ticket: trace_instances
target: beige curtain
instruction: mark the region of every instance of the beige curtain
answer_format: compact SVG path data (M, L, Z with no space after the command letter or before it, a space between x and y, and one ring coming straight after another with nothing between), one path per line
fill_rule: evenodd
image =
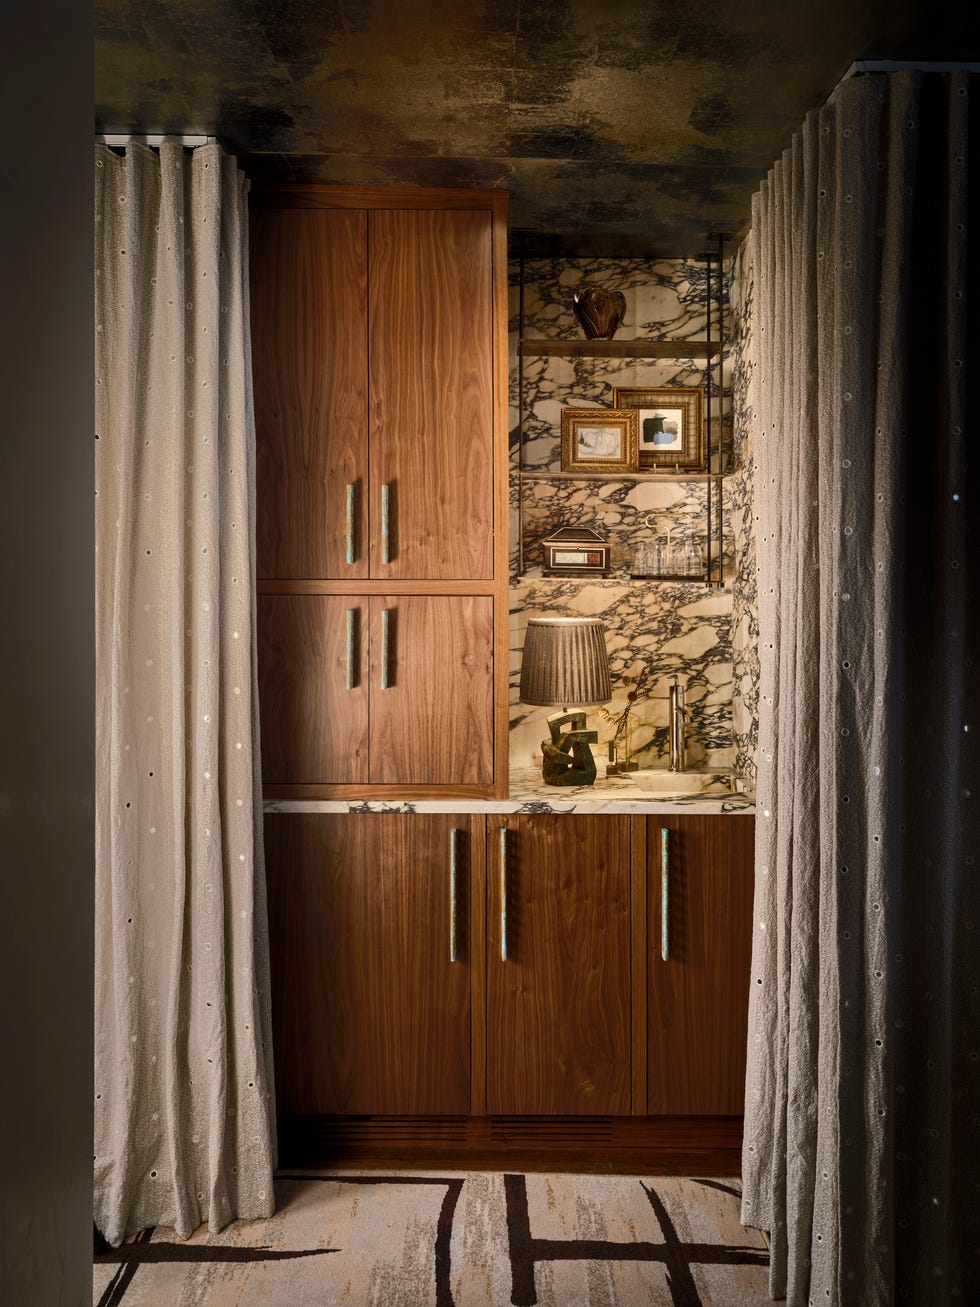
M134 144L122 155L96 147L97 517L97 802L95 1222L113 1245L146 1226L171 1224L184 1237L204 1221L215 1231L232 1219L269 1216L273 1210L273 1091L254 662L254 444L248 330L245 189L244 176L216 144L191 151L165 143L158 153Z
M811 116L757 195L754 212L760 424L756 433L762 662L756 900L744 1158L744 1221L772 1233L772 1294L800 1307L980 1302L976 1223L980 1204L980 949L980 758L980 674L977 369L980 365L980 142L976 125L980 96L970 75L905 72L849 80L830 106Z

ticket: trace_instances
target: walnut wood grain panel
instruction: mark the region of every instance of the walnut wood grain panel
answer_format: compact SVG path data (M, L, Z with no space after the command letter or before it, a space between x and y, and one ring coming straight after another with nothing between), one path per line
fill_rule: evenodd
M752 816L715 815L649 818L648 834L648 921L649 947L648 1028L648 1112L739 1114L743 1109L753 890L754 824ZM669 961L661 960L661 904L660 830L669 829L670 866L669 893Z
M488 819L489 938L487 992L487 1107L493 1113L550 1114L629 1113L631 1104L630 1029L630 819L625 816L541 815ZM499 830L508 828L507 893L508 960L501 959Z
M645 816L631 816L630 821L631 843L631 999L632 1003L631 1048L631 1094L632 1110L635 1115L645 1115L647 1099L647 973L648 951L647 922L647 844L648 822Z
M282 1113L467 1113L470 1102L469 906L470 833L468 819L426 814L269 814L265 820L277 1099ZM449 830L460 827L458 876L458 961L449 961Z
M370 781L375 784L491 785L493 781L493 599L489 597L402 596L393 594L371 599L371 658ZM383 651L382 614L388 612L389 647L389 689L381 690Z
M351 597L259 595L257 602L258 659L261 742L263 781L272 784L297 784L314 782L363 783L368 782L368 688L366 679L368 604ZM353 688L347 689L347 611L354 612Z
M372 211L369 216L369 294L371 467L370 471L371 575L391 578L490 578L493 574L493 345L491 215L487 210L414 210ZM390 564L382 563L382 486L390 487Z
M359 595L386 594L391 590L391 582L370 579L352 580L316 579L279 579L259 579L256 584L257 593L297 594L355 594ZM427 594L462 595L476 594L503 595L506 609L507 585L502 586L496 581L430 580L421 581L398 581L398 594ZM503 626L505 638L508 630L506 621Z
M261 209L251 215L250 302L257 446L257 558L260 577L347 577L367 575L368 372L367 365L367 220L364 212ZM354 563L346 563L346 485L354 485Z

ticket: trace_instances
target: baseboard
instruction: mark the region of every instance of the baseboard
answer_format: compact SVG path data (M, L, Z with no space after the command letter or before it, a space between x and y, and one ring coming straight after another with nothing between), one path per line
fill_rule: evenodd
M292 1170L336 1165L426 1167L437 1165L444 1168L537 1171L575 1171L587 1173L738 1176L741 1165L742 1118L733 1116L568 1117L452 1116L281 1116L278 1121L279 1165Z

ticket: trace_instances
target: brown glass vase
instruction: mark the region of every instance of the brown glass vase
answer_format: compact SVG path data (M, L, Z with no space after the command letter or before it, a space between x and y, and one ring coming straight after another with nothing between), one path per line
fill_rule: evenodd
M626 309L626 299L621 291L611 291L599 286L584 286L573 293L573 307L576 318L589 339L612 339L623 319Z

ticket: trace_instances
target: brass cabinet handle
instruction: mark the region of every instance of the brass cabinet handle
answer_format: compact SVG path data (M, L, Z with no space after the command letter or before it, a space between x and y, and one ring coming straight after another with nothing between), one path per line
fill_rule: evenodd
M354 644L355 622L355 609L347 609L346 614L346 689L350 692L354 687Z
M669 835L668 829L664 827L661 831L661 895L662 917L661 948L662 960L669 961L669 886L670 864Z
M450 831L450 921L449 944L450 962L454 964L457 960L457 885L458 829L453 827Z
M389 686L389 678L390 610L383 609L381 615L381 656L380 679L380 690L387 690Z
M353 483L347 483L346 490L345 526L346 554L346 563L351 566L354 562L354 527L355 505L355 487Z
M382 549L381 562L385 565L390 563L390 485L386 483L381 485L381 515Z
M508 957L507 934L507 850L508 829L504 826L500 831L500 846L499 850L500 868L500 918L501 940L501 961L507 961Z

